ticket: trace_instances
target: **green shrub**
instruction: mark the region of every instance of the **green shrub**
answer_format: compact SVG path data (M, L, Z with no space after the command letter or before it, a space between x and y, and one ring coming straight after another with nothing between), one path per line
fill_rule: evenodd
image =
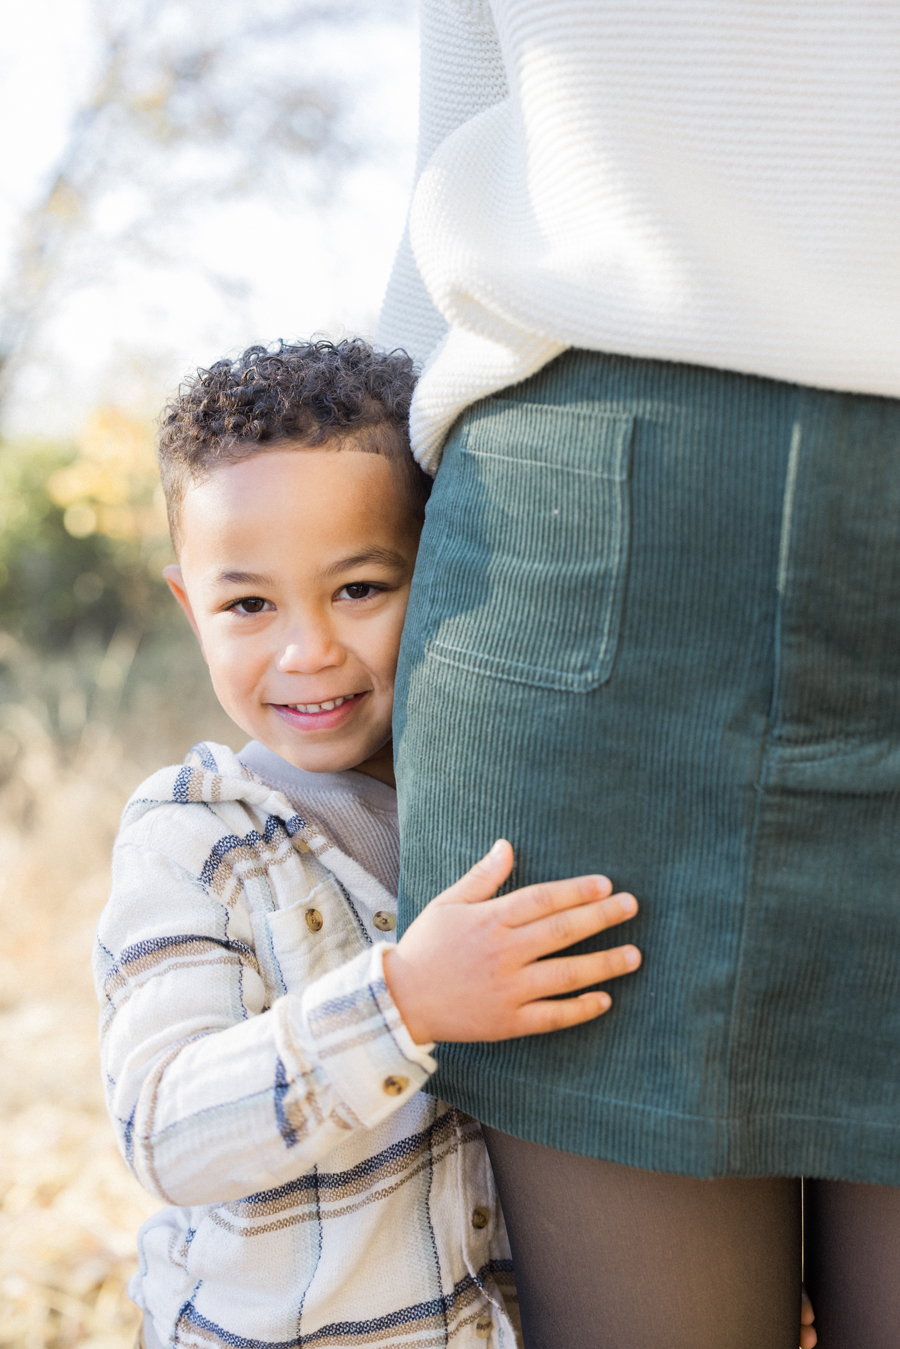
M98 411L75 443L23 442L0 444L0 784L16 772L23 753L41 736L67 754L115 730L136 746L146 739L149 760L163 743L180 745L182 754L198 737L227 738L236 733L217 705L195 640L161 577L162 566L173 560L148 426L114 409Z
M168 621L170 602L160 572L171 556L148 428L111 409L94 416L78 443L19 442L0 446L0 627L42 653L61 652L77 644L108 643L116 631L125 628L141 635Z

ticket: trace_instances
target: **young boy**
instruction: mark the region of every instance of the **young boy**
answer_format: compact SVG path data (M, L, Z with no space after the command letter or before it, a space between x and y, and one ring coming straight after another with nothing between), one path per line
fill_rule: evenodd
M102 1055L109 1107L123 1154L138 1180L169 1205L143 1226L132 1296L143 1310L146 1349L162 1346L491 1346L514 1349L515 1293L506 1233L478 1123L419 1090L435 1067L436 1041L502 1039L562 1028L599 1016L611 1003L605 991L557 998L636 969L641 957L632 946L554 959L543 958L633 916L637 902L595 875L492 897L512 870L511 846L501 840L460 882L438 897L394 945L398 839L390 737L394 669L429 482L409 455L405 426L414 378L408 358L348 342L251 350L196 376L169 407L158 451L178 564L166 576L200 640L221 705L252 739L240 754L208 743L142 784L126 807L115 852L112 896L100 922L95 967L103 1010Z

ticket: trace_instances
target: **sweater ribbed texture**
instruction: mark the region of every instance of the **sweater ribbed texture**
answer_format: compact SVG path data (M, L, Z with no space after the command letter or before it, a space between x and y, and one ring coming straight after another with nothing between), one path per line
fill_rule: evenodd
M414 453L433 472L447 431L462 410L479 398L529 377L568 346L687 362L840 390L900 396L900 9L884 0L850 6L826 0L499 0L423 0L419 167L409 221L384 308L379 339L427 361L411 417Z

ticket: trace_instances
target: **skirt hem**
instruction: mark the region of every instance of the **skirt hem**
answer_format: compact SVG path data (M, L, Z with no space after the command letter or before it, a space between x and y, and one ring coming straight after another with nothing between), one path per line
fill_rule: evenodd
M493 1073L481 1075L468 1063L460 1077L444 1066L423 1088L481 1121L485 1125L541 1145L636 1168L707 1179L733 1177L791 1176L900 1186L900 1124L772 1112L753 1116L714 1118L630 1102L612 1101L560 1090L558 1084L543 1084Z

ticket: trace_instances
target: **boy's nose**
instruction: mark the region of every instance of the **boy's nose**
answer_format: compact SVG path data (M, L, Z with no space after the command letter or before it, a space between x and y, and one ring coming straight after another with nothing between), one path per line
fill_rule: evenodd
M280 673L313 673L324 668L342 663L340 649L323 634L317 636L313 636L301 643L289 643L275 663Z

